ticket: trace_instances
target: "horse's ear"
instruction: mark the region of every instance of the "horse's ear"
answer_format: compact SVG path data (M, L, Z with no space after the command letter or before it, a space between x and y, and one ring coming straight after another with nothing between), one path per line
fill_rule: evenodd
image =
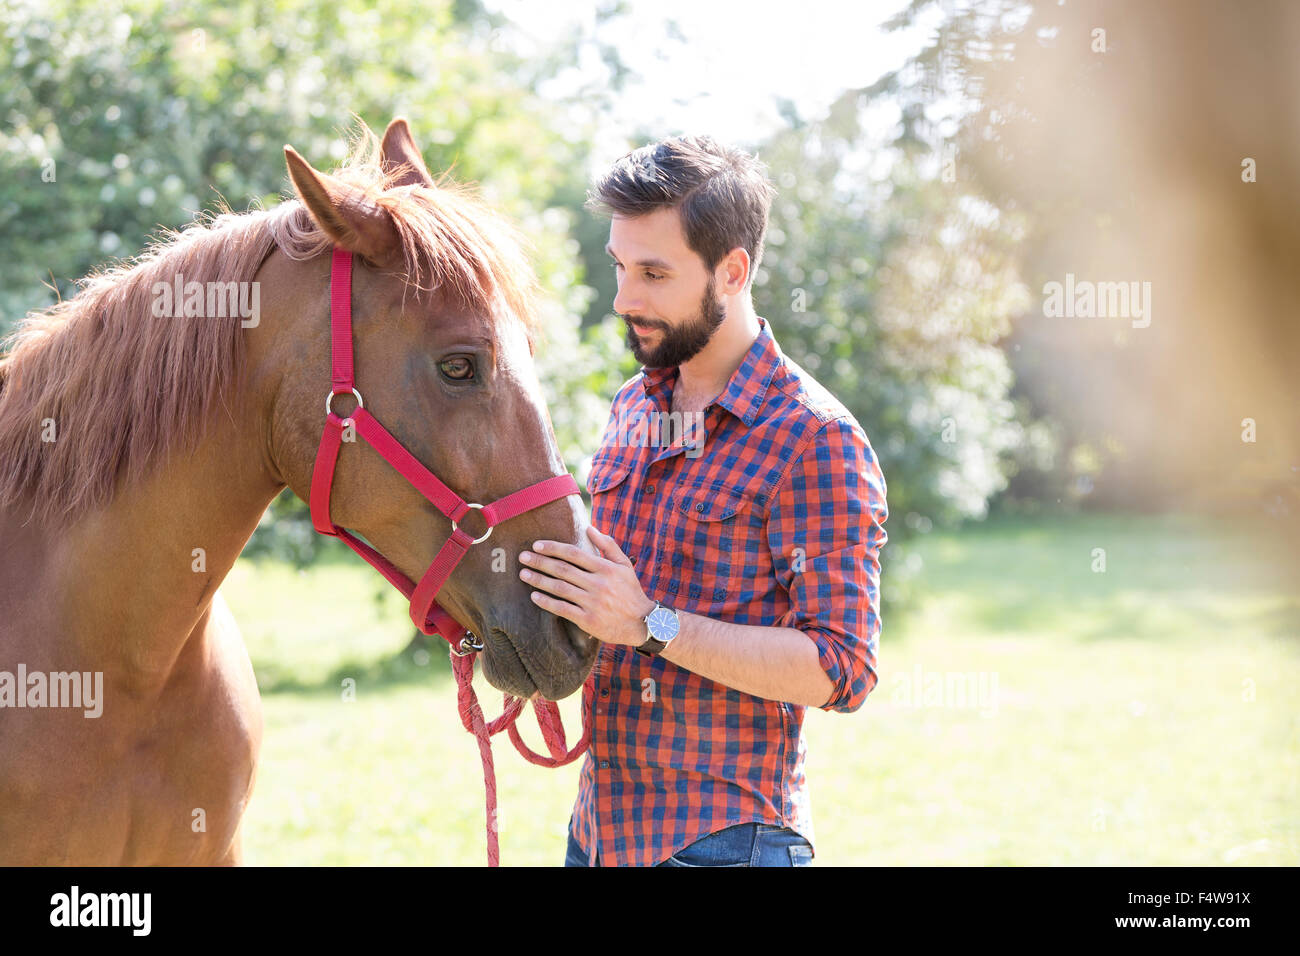
M285 151L288 170L296 192L317 224L339 246L363 257L376 265L387 266L400 262L401 243L398 231L389 213L370 198L363 190L314 169L291 146L285 145Z
M381 167L386 174L398 173L392 186L418 185L433 186L434 182L413 139L407 120L403 117L397 117L389 124L383 138L381 146Z

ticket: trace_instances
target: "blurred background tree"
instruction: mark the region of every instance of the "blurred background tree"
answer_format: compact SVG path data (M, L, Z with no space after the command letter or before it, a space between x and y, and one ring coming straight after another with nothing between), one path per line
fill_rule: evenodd
M791 356L840 397L866 427L890 483L889 597L906 597L909 536L999 508L1174 507L1227 501L1300 512L1300 429L1288 379L1298 359L1293 270L1280 268L1300 247L1295 209L1242 181L1242 157L1252 157L1270 180L1297 180L1295 89L1261 73L1283 61L1286 30L1203 3L1192 18L1167 1L1146 6L914 0L890 24L899 30L937 13L932 40L901 69L843 95L812 121L786 102L782 129L753 142L779 189L755 302ZM601 132L612 127L629 70L599 29L629 13L619 2L597 6L592 20L543 45L476 0L319 4L298 0L216 2L0 0L0 329L75 289L75 279L110 259L135 254L159 226L178 228L220 201L269 205L289 195L281 150L286 141L320 166L343 158L351 113L378 130L394 115L408 115L430 168L479 183L486 197L523 226L549 303L539 369L566 462L583 480L614 390L637 370L611 308L614 284L603 249L608 224L582 209ZM1117 319L1045 319L1040 289L1068 273L1096 280L1151 280L1155 317L1146 330ZM311 532L304 504L286 492L273 506L250 547L306 563L330 543ZM1187 51L1204 43L1230 66L1213 79ZM679 130L643 128L626 143L628 149ZM1259 442L1239 440L1245 418L1259 421ZM1271 17L1294 24L1295 12L1266 3Z
M1052 471L1023 471L1008 490L1017 498L1122 510L1234 510L1300 518L1300 407L1293 380L1300 361L1300 269L1300 200L1293 184L1300 180L1300 67L1294 54L1300 7L1271 0L1242 5L1154 0L1142 3L912 0L887 26L898 30L936 16L931 41L904 66L862 91L864 100L891 104L899 111L893 145L930 154L932 167L955 155L954 194L977 193L1000 215L1019 222L1016 264L1033 297L1003 345L1016 377L1015 395L1052 424L1062 443ZM1067 277L1090 281L1151 283L1148 317L1046 317L1043 286Z
M75 279L113 258L133 255L160 226L179 228L224 199L233 207L274 204L290 194L281 147L287 142L323 169L344 157L349 116L354 113L378 131L395 115L407 115L430 168L479 183L486 198L522 225L549 302L540 369L566 462L579 471L604 425L610 394L635 368L622 355L621 334L599 325L581 331L579 321L590 299L573 234L585 192L585 142L619 80L618 57L578 32L557 47L526 58L509 51L510 25L472 1L316 3L299 0L174 3L160 2L2 2L5 41L0 50L0 332L28 311L75 292ZM306 505L287 491L276 501L249 547L305 563L329 544L311 530ZM576 58L583 45L596 45L603 68L562 99L539 96L537 87Z
M919 565L908 539L935 526L983 516L1024 456L1051 453L1051 435L1031 422L1011 398L1012 374L999 342L1029 298L1010 256L1017 224L971 195L956 201L937 175L924 173L913 150L886 151L864 122L864 99L855 92L840 98L824 121L804 125L797 120L760 150L778 187L763 261L755 280L756 309L770 321L785 351L839 398L862 423L882 464L888 485L890 552L888 602L906 604Z

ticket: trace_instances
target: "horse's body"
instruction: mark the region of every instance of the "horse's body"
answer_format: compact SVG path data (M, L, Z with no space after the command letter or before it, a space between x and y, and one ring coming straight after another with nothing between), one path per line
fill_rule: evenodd
M102 714L88 718L83 707L0 710L0 860L8 864L127 864L239 862L238 826L252 787L262 728L261 705L250 661L237 626L217 588L275 492L274 486L239 478L240 464L231 455L233 427L215 428L196 454L155 482L124 492L108 507L55 537L5 514L0 526L5 548L0 575L0 617L4 622L0 671L83 672L103 673ZM193 572L192 542L205 541L207 573Z
M328 254L290 256L255 223L226 241L241 245L259 236L241 277L261 283L261 322L242 331L236 319L215 332L139 332L138 361L159 363L151 376L132 378L131 352L112 349L112 322L136 335L140 300L104 298L107 321L76 311L26 336L0 370L0 470L0 673L102 673L102 713L86 717L85 707L3 707L0 711L0 864L211 864L240 862L240 820L252 792L262 731L260 699L247 651L218 588L274 496L287 485L306 500L329 380ZM531 373L531 336L520 322L488 313L511 291L442 290L436 300L416 294L377 265L357 274L357 370L366 405L419 457L470 500L491 501L563 467ZM445 607L483 639L487 679L519 695L563 696L580 686L594 658L594 642L533 606L515 574L489 574L487 557L472 551L438 596ZM408 576L417 580L450 527L387 464L353 446L341 453L332 505L336 521L358 529ZM403 124L395 123L384 138L384 179L366 194L289 164L311 220L295 211L290 236L317 224L327 245L345 243L372 262L396 268L393 242L365 201L393 185L392 169L407 169L406 183L433 187ZM492 539L516 553L536 536L585 541L581 504L565 498L518 518ZM196 356L218 362L224 334L239 336L238 363L225 375L185 377ZM482 383L470 392L454 384L438 358L449 350L481 362ZM62 384L53 378L100 343L110 369L78 366ZM473 250L469 271L491 290L492 250ZM61 429L55 443L33 450L42 421ZM504 421L506 442L483 442L493 422ZM221 249L198 258L216 272ZM190 335L187 346L147 338Z

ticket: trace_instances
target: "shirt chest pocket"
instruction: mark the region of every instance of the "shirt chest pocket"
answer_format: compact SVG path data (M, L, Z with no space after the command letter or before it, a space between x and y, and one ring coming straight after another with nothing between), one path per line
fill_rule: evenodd
M645 526L635 509L635 489L638 479L631 474L636 468L633 462L610 455L594 457L586 485L592 501L591 520L597 529L611 536L635 563L644 544Z
M625 483L632 469L632 462L612 455L595 456L592 462L591 469L586 483L588 492L595 499L596 495L617 489ZM625 492L627 488L620 489Z
M757 488L723 487L683 483L672 487L670 500L665 504L659 563L659 586L683 601L685 608L696 607L711 617L747 607L766 590L773 578Z

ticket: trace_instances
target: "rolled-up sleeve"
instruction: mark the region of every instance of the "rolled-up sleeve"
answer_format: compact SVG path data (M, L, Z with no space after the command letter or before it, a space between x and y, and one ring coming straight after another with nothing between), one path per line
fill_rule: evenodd
M886 482L864 430L849 416L826 422L799 454L771 500L767 538L778 580L789 595L790 609L774 625L799 629L817 644L821 666L832 684L832 696L820 709L849 713L859 709L877 682L877 650L880 631L880 552L888 537L883 526L887 517Z

